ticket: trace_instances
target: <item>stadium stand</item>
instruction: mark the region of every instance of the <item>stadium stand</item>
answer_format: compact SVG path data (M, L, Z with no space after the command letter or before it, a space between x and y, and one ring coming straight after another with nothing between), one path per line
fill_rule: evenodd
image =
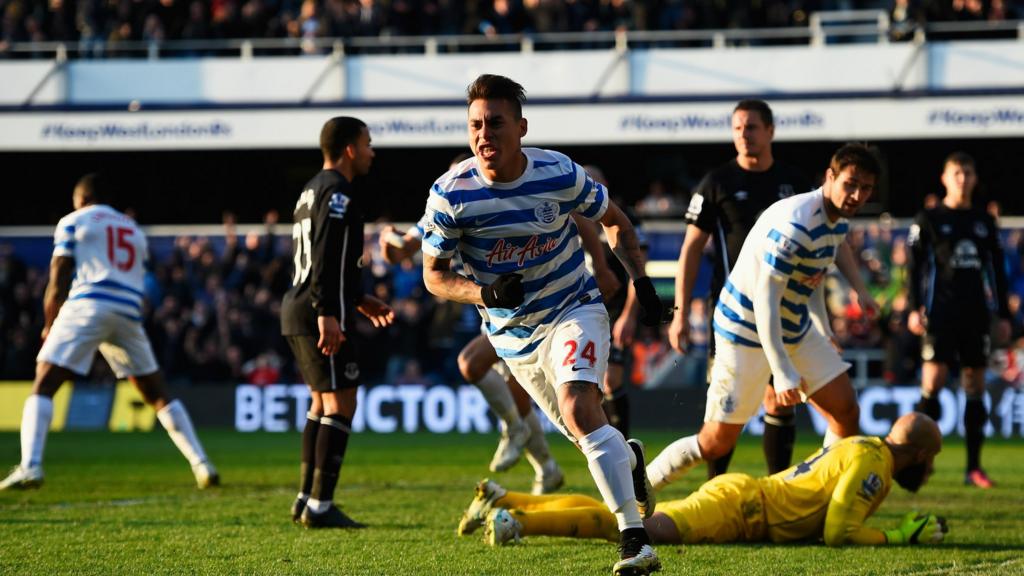
M492 38L510 35L644 31L715 30L808 27L815 11L868 10L878 14L889 26L888 35L893 41L909 40L926 24L949 22L983 23L987 26L945 32L941 26L934 29L936 36L958 38L990 37L1007 29L992 25L1021 18L1021 2L1010 0L896 0L892 2L877 0L772 0L758 3L738 2L659 0L486 0L462 2L451 0L321 0L112 0L4 0L0 2L0 55L40 56L31 50L12 52L11 48L19 43L80 42L83 55L117 54L126 43L247 39L390 38L412 36L456 36L475 35ZM197 46L179 53L188 56L204 55L205 48ZM586 41L558 44L586 48L594 46Z

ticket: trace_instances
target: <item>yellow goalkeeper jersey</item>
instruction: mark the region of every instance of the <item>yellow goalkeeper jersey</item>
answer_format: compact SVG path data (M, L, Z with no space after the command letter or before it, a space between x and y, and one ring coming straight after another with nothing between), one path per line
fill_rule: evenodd
M845 543L878 544L886 542L882 531L863 527L864 522L878 507L888 494L892 484L893 456L881 438L854 435L818 451L802 462L784 471L758 480L764 496L764 511L769 540L776 542L823 538L827 545L837 545Z

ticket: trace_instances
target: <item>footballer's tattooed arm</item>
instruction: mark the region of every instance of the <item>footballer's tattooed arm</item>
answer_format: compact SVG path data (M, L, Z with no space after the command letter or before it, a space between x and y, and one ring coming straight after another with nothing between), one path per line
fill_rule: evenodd
M450 259L435 257L423 252L423 278L428 291L435 295L451 301L482 306L484 305L481 293L481 285L461 275L450 270Z
M608 207L600 222L604 226L609 247L625 268L632 281L646 275L645 268L646 261L644 252L640 245L636 232L628 218L617 205L609 201Z

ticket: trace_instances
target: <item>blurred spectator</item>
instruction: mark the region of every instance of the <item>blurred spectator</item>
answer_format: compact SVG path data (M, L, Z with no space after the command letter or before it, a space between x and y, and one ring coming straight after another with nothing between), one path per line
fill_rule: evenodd
M925 22L925 13L923 7L915 0L895 0L889 14L890 20L890 27L889 36L892 41L909 41L913 39L917 31Z
M650 218L669 218L681 216L685 210L685 206L677 196L670 194L665 183L660 180L654 180L649 184L648 194L637 203L635 209L639 216Z
M519 0L490 0L489 5L484 11L479 26L479 31L486 36L491 37L498 35L515 34L525 31L531 27L527 12L523 8Z

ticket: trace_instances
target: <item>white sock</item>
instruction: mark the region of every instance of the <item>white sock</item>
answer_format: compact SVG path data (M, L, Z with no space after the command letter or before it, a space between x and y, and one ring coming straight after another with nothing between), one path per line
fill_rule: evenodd
M587 459L591 473L606 505L615 514L620 531L630 528L642 528L643 524L636 502L631 471L629 466L631 450L620 432L610 425L604 425L579 440L579 445Z
M175 399L157 412L157 417L176 446L192 466L208 461L206 455L196 435L186 408L179 400Z
M473 384L479 389L490 407L501 420L505 423L506 427L513 426L520 422L520 417L513 398L506 382L495 370L489 369L481 379Z
M827 448L837 441L842 439L842 437L832 431L831 428L827 428L824 436L823 443L823 447Z
M22 460L20 465L24 468L41 467L47 435L51 424L53 412L53 400L48 396L33 394L28 397L24 403L21 427L20 431Z
M691 435L675 441L667 447L647 465L647 474L653 488L657 491L681 477L689 470L703 460L698 442L697 435Z
M306 505L308 509L312 512L317 514L321 514L325 512L330 508L332 501L330 500L320 500L313 498L309 498Z
M535 472L535 478L540 479L543 477L545 470L544 466L552 459L549 448L541 423L535 412L531 409L530 413L522 419L530 431L530 437L525 447L527 460L529 461Z

